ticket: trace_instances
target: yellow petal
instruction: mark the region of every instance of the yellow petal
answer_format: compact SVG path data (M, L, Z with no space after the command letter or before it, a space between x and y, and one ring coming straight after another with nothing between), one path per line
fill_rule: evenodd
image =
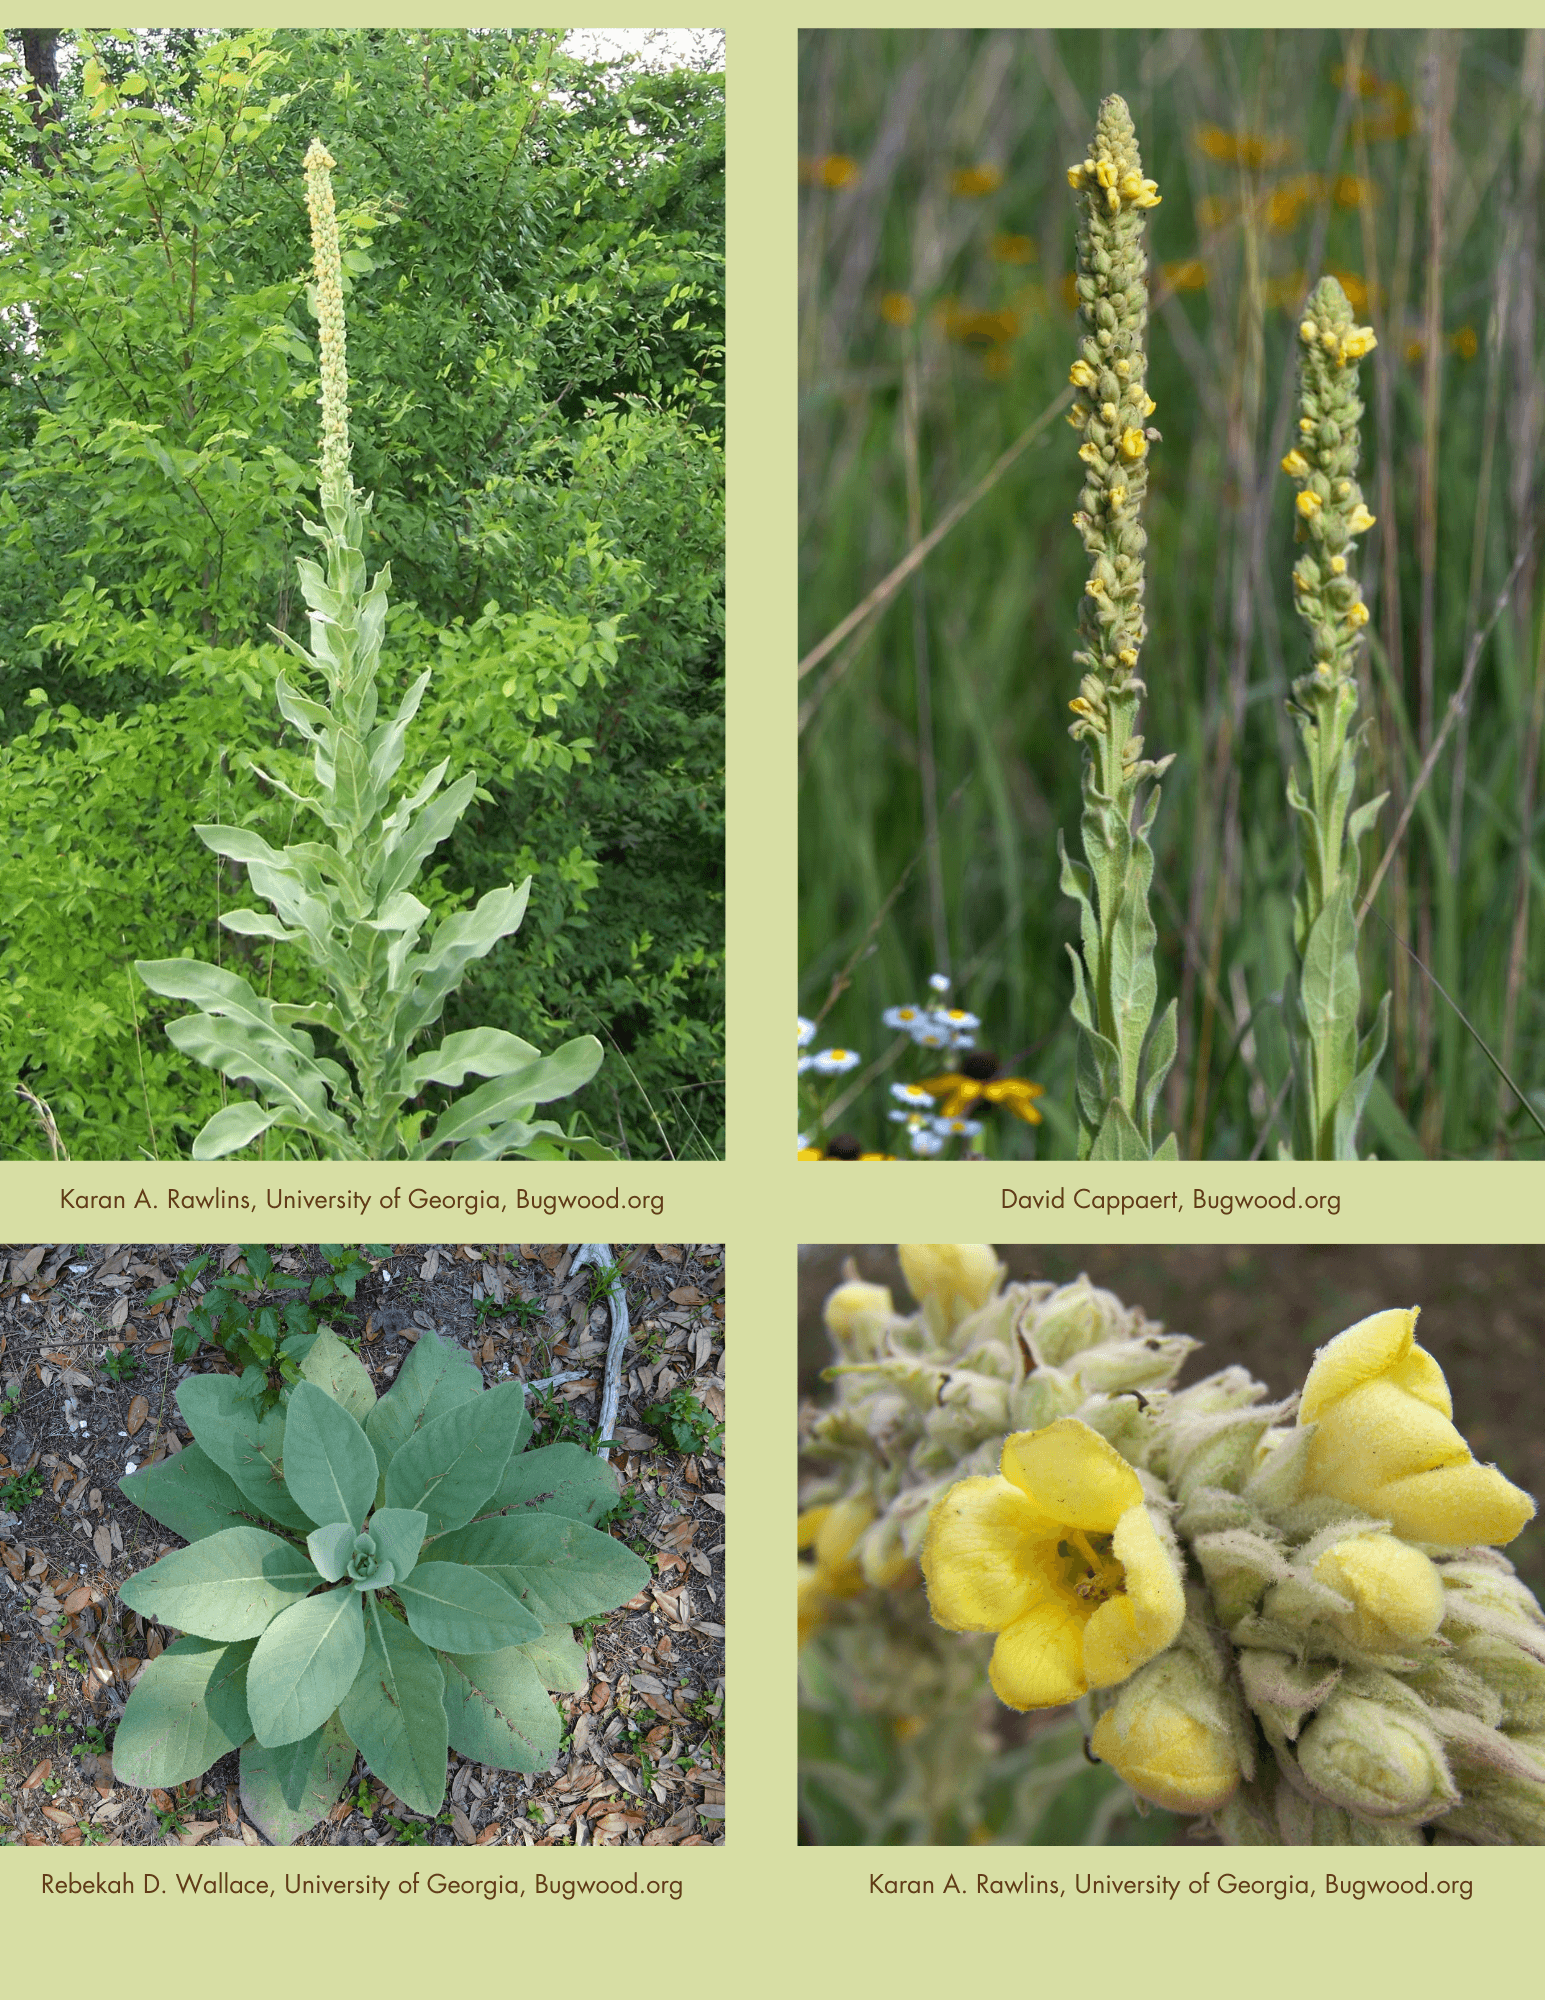
M1114 1531L1113 1552L1125 1571L1125 1591L1097 1607L1084 1633L1084 1663L1090 1687L1104 1687L1118 1684L1174 1641L1185 1618L1184 1583L1144 1506L1139 1504L1122 1516Z
M1476 1543L1502 1547L1515 1538L1535 1515L1535 1501L1494 1467L1482 1465L1467 1457L1465 1461L1390 1482L1373 1493L1370 1510L1390 1520L1396 1533L1415 1540L1450 1546Z
M1324 1408L1364 1381L1375 1378L1409 1354L1413 1345L1417 1311L1405 1309L1392 1309L1371 1315L1338 1335L1317 1353L1303 1388L1298 1421L1303 1424L1318 1420Z
M1082 1623L1061 1600L1047 1599L1001 1631L989 1667L989 1681L1001 1701L1018 1710L1056 1706L1076 1700L1088 1690L1083 1671Z
M1038 1555L1045 1547L1046 1524L1009 1480L996 1477L972 1477L952 1485L932 1506L921 1559L934 1621L950 1630L1002 1631L1050 1594L1038 1566Z
M1142 1491L1136 1472L1104 1437L1076 1418L1063 1418L1036 1432L1017 1433L1005 1440L1000 1470L1042 1514L1067 1527L1103 1534L1112 1533L1123 1516L1141 1501Z
M1465 1462L1470 1454L1463 1438L1445 1416L1384 1379L1362 1384L1324 1412L1307 1452L1307 1476L1313 1489L1355 1503L1372 1490L1414 1474Z

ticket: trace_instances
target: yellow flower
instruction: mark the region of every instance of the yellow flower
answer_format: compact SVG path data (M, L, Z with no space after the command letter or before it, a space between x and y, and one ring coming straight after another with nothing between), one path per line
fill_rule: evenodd
M1069 379L1074 386L1086 390L1094 389L1098 381L1097 372L1086 362L1080 358L1073 363L1070 370Z
M1173 291L1180 292L1205 289L1208 282L1207 265L1197 258L1165 263L1162 267L1162 275Z
M801 1647L826 1618L833 1602L859 1595L869 1584L853 1549L876 1515L869 1499L853 1495L838 1504L805 1509L798 1518L798 1548L813 1550L814 1562L799 1564L798 1595L799 1641Z
M1296 506L1299 513L1306 519L1312 518L1321 508L1322 503L1318 495L1311 490L1299 491L1296 497Z
M1371 327L1353 327L1339 338L1339 360L1342 364L1359 360L1378 346L1376 335Z
M1440 1574L1427 1556L1390 1534L1362 1534L1337 1543L1320 1556L1313 1566L1314 1579L1351 1601L1352 1610L1335 1618L1339 1628L1356 1644L1371 1650L1397 1651L1430 1638L1439 1628L1446 1610Z
M1124 1685L1114 1707L1098 1718L1089 1743L1093 1755L1112 1767L1139 1796L1176 1813L1195 1814L1216 1809L1232 1795L1242 1778L1238 1755L1215 1696L1204 1685L1194 1663L1172 1652L1147 1666Z
M1135 461L1144 456L1148 448L1147 439L1141 431L1130 427L1123 432L1120 442L1121 454L1130 461Z
M1298 1422L1317 1426L1306 1459L1305 1483L1308 1491L1332 1496L1389 1522L1397 1535L1409 1540L1437 1545L1506 1544L1516 1537L1536 1512L1533 1500L1493 1467L1478 1465L1452 1421L1452 1402L1443 1373L1433 1357L1413 1342L1417 1310L1394 1309L1372 1315L1336 1337L1318 1353L1303 1389Z
M1309 476L1311 468L1300 452L1295 449L1286 454L1281 461L1281 469L1293 479L1303 479Z
M1359 629L1369 622L1369 613L1366 603L1359 599L1349 606L1346 612L1346 621L1355 629Z
M858 163L848 156L839 153L811 158L802 156L799 162L799 178L802 183L836 189L850 185L860 177Z
M1330 558L1329 567L1333 575L1345 575L1348 567L1346 557L1340 553Z
M1359 502L1347 522L1348 532L1354 535L1365 533L1376 524L1376 519L1363 503Z
M1004 171L999 167L990 163L956 170L949 176L949 189L952 194L964 197L978 197L995 192L1002 184Z
M887 324L899 328L909 327L913 322L915 315L915 305L910 296L904 292L888 291L880 299L880 314Z
M915 1298L924 1305L935 1303L951 1327L985 1304L997 1289L1001 1268L992 1246L984 1244L899 1244L898 1255L906 1281Z
M1062 1418L1040 1431L1012 1434L1004 1444L998 1477L971 1477L948 1488L931 1510L922 1560L934 1620L946 1629L998 1633L988 1675L994 1690L1007 1705L1022 1710L1061 1705L1095 1687L1115 1686L1173 1642L1185 1617L1182 1579L1144 1504L1138 1475L1107 1440L1076 1418Z
M1004 1107L1028 1124L1039 1124L1043 1118L1033 1101L1044 1094L1044 1086L1030 1080L997 1075L998 1059L991 1050L974 1050L965 1059L960 1070L923 1080L918 1087L941 1099L940 1115L947 1118L967 1117L984 1104ZM1094 710L1082 696L1069 703L1075 713L1093 717ZM1096 577L1089 585L1091 592L1099 581Z
M1038 247L1034 238L1022 233L1000 232L995 234L990 244L990 254L996 262L1011 264L1024 264L1033 261L1038 254Z

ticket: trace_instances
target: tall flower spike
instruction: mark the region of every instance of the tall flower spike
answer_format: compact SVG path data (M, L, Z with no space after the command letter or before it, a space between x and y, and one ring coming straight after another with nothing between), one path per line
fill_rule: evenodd
M1076 280L1082 336L1069 378L1081 394L1073 409L1084 482L1075 523L1092 563L1080 609L1080 688L1069 733L1084 744L1082 837L1087 866L1070 860L1059 836L1063 889L1081 906L1082 956L1073 949L1073 1016L1080 1032L1077 1074L1080 1157L1134 1159L1178 1156L1173 1135L1155 1152L1152 1130L1154 1105L1176 1047L1175 1003L1154 1023L1157 983L1153 960L1156 932L1147 905L1154 860L1147 836L1159 801L1158 786L1140 790L1172 761L1145 759L1137 722L1144 684L1136 672L1145 635L1142 511L1155 406L1146 389L1145 214L1161 200L1155 182L1144 178L1131 118L1123 98L1111 96L1102 105L1089 157L1068 169L1069 183L1082 197Z
M350 477L350 448L345 324L338 229L330 172L336 163L319 138L313 138L304 160L307 202L313 243L316 311L319 329L322 424L320 475L323 485L333 484L347 490Z
M1383 805L1385 794L1352 810L1356 778L1356 660L1369 614L1350 566L1357 536L1375 525L1357 482L1361 405L1356 364L1376 343L1372 329L1357 327L1342 286L1327 276L1312 292L1300 323L1299 443L1281 462L1295 486L1295 537L1300 550L1293 573L1295 604L1310 636L1314 665L1295 681L1289 706L1298 727L1310 778L1306 797L1296 769L1289 774L1287 797L1298 819L1303 874L1295 895L1294 928L1301 969L1294 1020L1295 1084L1294 1154L1301 1159L1356 1159L1358 1124L1386 1041L1388 994L1371 1029L1359 1042L1355 899L1359 868L1358 843Z

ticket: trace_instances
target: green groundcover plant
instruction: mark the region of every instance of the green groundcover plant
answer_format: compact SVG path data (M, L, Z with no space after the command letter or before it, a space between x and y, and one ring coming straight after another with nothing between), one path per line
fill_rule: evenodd
M413 1811L433 1815L444 1803L448 1749L500 1770L547 1768L559 1747L562 1723L548 1691L583 1687L586 1658L569 1627L616 1608L646 1583L647 1565L594 1524L618 1499L610 1468L571 1444L524 1451L531 1426L520 1381L484 1388L478 1370L454 1344L425 1331L379 1401L361 1362L326 1329L305 1352L301 1375L281 1405L264 1415L237 1377L199 1374L183 1382L176 1399L195 1444L122 1482L127 1497L189 1543L128 1581L122 1602L184 1634L140 1672L114 1744L114 1773L130 1785L169 1787L202 1775L218 1758L239 1747L242 1807L272 1842L291 1843L326 1814L341 1794L359 1750L373 1774Z

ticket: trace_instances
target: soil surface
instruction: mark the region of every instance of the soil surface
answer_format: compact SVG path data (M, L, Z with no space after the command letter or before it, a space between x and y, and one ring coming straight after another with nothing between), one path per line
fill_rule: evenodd
M1508 1478L1545 1503L1545 1249L1538 1246L1373 1245L1369 1246L1083 1245L1074 1247L998 1244L1011 1278L1066 1282L1083 1273L1170 1328L1203 1341L1182 1372L1182 1384L1234 1363L1246 1366L1278 1399L1301 1386L1316 1349L1357 1320L1392 1305L1422 1307L1417 1339L1440 1361L1452 1392L1455 1421L1479 1460L1497 1463ZM823 1397L820 1369L831 1359L820 1308L851 1256L861 1277L889 1285L900 1310L911 1306L893 1246L817 1245L802 1248L800 1266L800 1378L802 1394ZM1545 1520L1539 1518L1505 1551L1537 1595L1545 1596Z
M0 1246L0 1844L265 1844L239 1810L235 1753L174 1794L115 1783L110 1746L134 1676L173 1636L120 1604L117 1587L178 1542L119 1493L117 1480L188 1442L173 1396L183 1376L229 1365L219 1349L205 1344L187 1365L174 1359L172 1334L222 1269L244 1269L238 1246L218 1247L182 1299L146 1304L200 1253L200 1246ZM445 1808L435 1820L415 1815L358 1765L338 1807L299 1844L719 1845L724 1840L724 1254L718 1246L614 1245L631 1320L611 1462L620 1490L608 1529L652 1564L648 1589L606 1619L587 1624L589 1689L555 1696L566 1724L553 1769L528 1776L476 1765L452 1752ZM573 1378L528 1394L535 1445L595 1442L611 1313L592 1267L572 1268L574 1246L372 1246L352 1299L318 1306L322 1318L355 1346L381 1394L423 1329L455 1340L479 1363L485 1380ZM330 1266L319 1246L270 1247L277 1274L321 1276Z

